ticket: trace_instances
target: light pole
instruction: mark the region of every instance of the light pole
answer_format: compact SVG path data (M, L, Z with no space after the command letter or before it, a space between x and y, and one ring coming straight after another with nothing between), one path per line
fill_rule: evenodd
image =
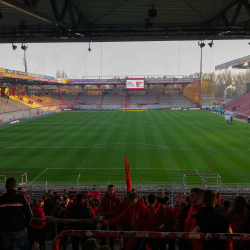
M201 95L201 91L202 77L202 49L206 44L202 41L197 43L199 44L198 45L201 49L200 65L200 77L199 92L199 103L200 105Z
M21 48L22 49L24 50L24 61L25 71L27 74L27 66L26 55L26 51L28 47L28 45L24 43L22 43Z

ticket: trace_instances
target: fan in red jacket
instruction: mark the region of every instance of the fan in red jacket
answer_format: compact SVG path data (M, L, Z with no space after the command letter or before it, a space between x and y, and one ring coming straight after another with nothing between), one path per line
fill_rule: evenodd
M46 224L46 222L41 222L33 220L32 220L30 224L31 229L31 233L30 248L31 250L35 241L38 240L39 245L40 249L45 249L45 232L44 228ZM45 218L45 214L43 210L44 201L43 199L39 199L37 205L33 206L32 208L33 218Z
M100 213L104 220L109 221L110 221L115 218L119 215L121 211L120 204L120 200L115 194L115 189L114 185L109 185L108 188L108 190L104 198L102 198L100 206ZM106 240L107 239L103 238L100 240L101 246L106 245ZM114 239L110 239L110 243L111 249L113 249ZM116 226L112 226L114 227L110 227L110 230L116 230ZM105 228L103 225L102 230L106 230L106 226Z
M105 198L102 198L100 206L100 213L104 220L110 221L115 218L120 214L120 200L115 194L115 189L113 185L109 185L108 190L108 191L104 197Z
M139 200L137 194L133 191L129 196L129 200L130 204L127 208L123 213L113 220L109 222L106 221L102 222L106 225L112 225L129 223L131 227L131 230L136 231L151 231L156 230L159 224L157 219L152 215L151 211L147 208L142 200ZM140 249L139 245L140 246L142 246L146 247L146 243L150 245L150 242L145 239L137 239L132 249Z
M125 200L121 201L121 213L125 211L129 204L129 199L128 201L129 195L131 192L132 191L127 191L126 196L125 194L124 199Z
M193 188L190 193L189 200L190 203L192 204L189 210L187 217L185 221L185 227L184 231L187 232L191 232L192 222L192 215L198 213L200 209L204 207L204 205L202 202L202 193L201 189L197 188Z

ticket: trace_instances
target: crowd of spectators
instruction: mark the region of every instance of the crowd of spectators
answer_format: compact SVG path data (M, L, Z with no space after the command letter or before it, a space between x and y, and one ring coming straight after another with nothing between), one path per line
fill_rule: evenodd
M223 200L220 194L210 190L202 190L198 188L191 189L189 196L176 196L176 203L174 207L170 206L169 198L163 192L157 195L151 194L147 196L139 197L135 190L128 191L122 201L116 196L114 185L109 185L106 193L103 197L98 189L94 186L92 190L86 190L82 193L73 195L65 188L62 195L50 190L40 199L31 201L26 190L17 186L15 178L8 178L6 182L7 193L0 195L0 230L1 234L0 249L12 250L15 242L20 250L31 250L38 243L40 250L46 250L45 237L53 238L54 224L39 221L34 219L50 217L69 219L90 219L99 218L102 224L90 223L73 223L57 222L57 233L67 230L102 230L139 231L178 232L211 233L250 233L250 214L248 213L250 206L243 196L237 196L232 204L227 199ZM194 239L190 241L184 240L169 240L161 239L139 238L137 239L124 239L124 249L131 250L165 250L168 245L168 250L181 249L179 250L225 249L229 250L234 249L239 250L250 249L249 245L242 241L233 241L229 240L219 241L205 241ZM59 248L65 250L70 247L74 250L78 250L81 245L83 250L114 249L115 241L110 238L110 247L106 246L106 238L96 239L85 237L72 237L61 240Z

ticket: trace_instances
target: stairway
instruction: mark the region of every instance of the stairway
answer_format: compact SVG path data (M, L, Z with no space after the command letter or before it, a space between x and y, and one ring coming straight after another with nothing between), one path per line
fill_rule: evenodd
M156 94L156 102L160 104L161 103L161 99L159 94Z
M65 100L64 99L59 91L59 94L57 95L59 95L61 99L63 104L67 106L69 106L68 102Z
M73 107L74 106L78 105L78 103L80 99L81 95L79 94L77 94L72 103Z
M97 108L102 108L102 106L104 102L105 98L106 95L102 95L101 98L100 102L97 106Z
M125 103L125 108L130 108L131 102L130 104L131 99L131 95L127 94L126 96Z

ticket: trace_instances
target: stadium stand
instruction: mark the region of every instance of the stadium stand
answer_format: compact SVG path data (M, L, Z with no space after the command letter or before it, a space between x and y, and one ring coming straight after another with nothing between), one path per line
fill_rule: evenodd
M231 111L245 115L250 115L250 92L248 93L244 93L246 94L241 95L235 99L231 101L222 108L223 110L227 111Z
M84 223L81 219L71 214L78 207L84 207L89 210L91 221L93 225L92 230L97 226L100 231L100 216L107 215L104 210L109 208L109 199L114 199L119 208L119 212L112 207L114 211L111 221L119 216L124 212L128 214L130 209L126 209L132 201L130 198L139 197L135 209L136 213L144 213L151 210L152 215L148 214L147 220L140 221L140 215L136 221L135 229L129 227L124 231L149 231L146 222L164 224L164 216L161 214L165 211L168 215L168 221L163 232L173 232L172 237L176 236L175 231L191 233L185 229L189 224L189 218L194 218L193 214L198 214L202 217L202 213L219 211L220 215L225 223L231 223L234 233L249 233L249 218L246 214L250 211L250 207L247 203L247 198L248 192L241 189L238 193L225 190L221 193L215 193L211 190L207 190L203 193L207 196L202 199L201 194L201 190L198 188L187 189L153 188L138 187L133 195L127 194L126 188L115 187L115 197L109 190L106 194L107 187L93 187L79 186L71 187L67 189L63 186L43 189L30 186L32 187L18 187L18 193L25 196L29 203L29 207L33 207L32 211L34 211L38 200L45 217L33 217L32 224L43 225L38 221L46 221L46 249L51 246L51 238L60 233L65 226L67 230L72 229L71 223ZM170 249L191 249L187 248L190 243L179 241L170 243L169 241L155 240L154 244L165 246L169 244ZM84 194L83 198L84 202L80 205L76 201L76 194ZM228 246L240 242L232 238L225 249L234 249ZM135 241L128 241L126 247L121 249L129 249L135 244ZM97 242L103 244L103 241L99 241L98 236L102 237L99 230L98 235L92 234L97 237ZM214 228L213 233L216 233L217 227L217 223L213 223ZM118 241L115 241L115 249L120 249ZM0 189L3 195L6 192L1 184ZM106 227L102 227L102 233L106 236ZM6 217L1 216L0 222L4 219L6 222ZM202 233L210 233L208 228L208 231L198 231ZM4 208L1 207L2 201L0 198L0 210ZM203 209L204 205L212 209ZM234 210L240 207L240 211L234 212ZM231 211L236 214L229 217ZM152 227L150 231L158 231ZM196 204L195 209L190 204ZM192 200L188 197L192 193ZM212 205L216 204L215 211ZM189 230L194 230L193 225ZM164 235L160 233L161 239ZM70 239L68 245L72 244ZM9 210L4 210L5 214ZM108 235L112 235L111 230ZM29 243L33 245L34 241ZM155 248L146 248L150 250ZM74 221L70 221L73 217ZM202 223L200 219L198 223ZM233 204L230 208L230 203ZM211 201L215 203L210 204ZM156 215L156 218L152 218ZM171 224L171 227L167 226Z

